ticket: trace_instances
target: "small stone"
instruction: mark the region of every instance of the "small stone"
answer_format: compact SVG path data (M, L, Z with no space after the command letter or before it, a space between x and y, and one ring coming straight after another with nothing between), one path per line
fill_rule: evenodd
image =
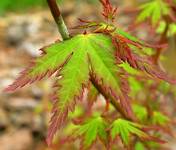
M34 119L33 118L32 129L31 127L34 138L40 139L44 139L44 138L46 135L47 127L46 120L45 116L40 115L36 115Z
M12 45L19 45L24 38L25 38L27 33L26 32L26 23L24 22L17 22L19 23L15 22L12 22L9 26L7 30L6 38L8 43Z
M20 129L22 130L18 130L12 133L8 133L4 135L1 137L0 138L0 150L31 150L33 145L33 141L32 136L29 130L25 129Z
M12 78L5 78L1 80L0 81L0 91L3 91L3 89L4 89L14 81ZM0 92L0 93L1 93L2 92Z
M33 124L32 125L33 116L32 112L28 111L18 111L10 113L9 118L12 124L17 127L23 127L30 128Z
M37 87L39 86L33 85L31 89L30 89L33 97L38 100L40 100L42 97L44 93L43 92L41 89L42 88Z
M38 104L38 102L33 99L29 98L11 98L6 102L5 106L6 104L6 108L8 108L10 110L14 111L21 110L19 111L26 110L33 110Z
M2 109L0 107L0 132L3 132L8 126L9 122L6 112Z
M38 104L39 103L35 100L30 98L11 98L5 103L5 107L9 112L9 116L10 122L14 125L18 127L31 127L32 125L32 123L34 116L33 114L34 110Z
M20 45L20 50L25 50L26 53L33 57L35 57L40 56L41 52L39 50L42 46L38 44L31 43L27 41L28 42L23 42L21 46Z

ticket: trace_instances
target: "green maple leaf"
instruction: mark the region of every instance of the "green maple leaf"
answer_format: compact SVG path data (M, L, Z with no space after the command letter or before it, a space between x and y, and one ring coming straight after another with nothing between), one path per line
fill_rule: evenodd
M151 18L152 25L154 25L155 26L162 17L163 15L167 15L169 12L169 8L167 4L168 3L166 3L162 0L155 0L144 4L140 7L141 11L138 17L137 18L137 22L142 22L148 18Z
M171 23L170 22L169 27L167 34L168 37L174 36L176 33L176 23ZM164 32L165 31L167 26L165 21L161 21L156 31L156 32L160 34Z
M76 128L71 136L75 138L79 138L80 137L82 138L81 147L85 149L90 149L90 148L97 139L99 139L105 143L105 145L109 143L107 143L108 141L108 135L106 130L107 126L107 124L105 120L101 117L97 116L99 117L94 117L90 119L89 119L84 123L81 125L76 125Z
M102 34L80 34L68 40L61 42L57 42L43 49L43 55L35 60L26 70L22 72L20 77L11 85L5 91L12 91L18 88L20 88L27 84L30 84L37 80L39 80L46 76L52 76L55 72L56 81L54 85L54 93L52 97L53 101L53 107L52 111L53 115L51 120L51 124L49 128L49 132L47 140L48 144L51 144L51 141L58 128L62 126L66 119L70 110L73 112L76 101L82 98L84 88L88 85L90 74L94 77L96 84L100 86L108 96L111 95L114 99L119 100L125 110L130 113L130 105L128 102L128 98L127 93L123 91L124 84L121 85L121 74L117 75L121 68L116 63L116 59L114 55L115 49L109 36Z
M160 112L156 111L155 112L154 110L153 115L151 119L153 124L158 125L162 125L160 126L168 125L166 124L170 122L170 118L169 120L168 116L165 115Z
M147 109L143 106L135 104L131 107L133 107L133 110L138 119L142 122L145 122L147 119L148 114Z
M139 71L130 66L128 63L124 62L125 63L122 63L118 66L120 66L127 72L129 73L127 74L134 75L138 75L139 73Z
M125 37L130 40L135 42L144 43L137 38L138 37L133 36L119 28L117 28L115 32L115 33L119 34L124 37Z
M115 120L112 124L110 134L112 138L112 140L116 140L114 139L119 135L122 140L124 144L124 145L128 145L130 141L130 135L135 135L142 139L149 139L151 138L148 134L143 131L142 130L143 126L139 124L131 122L132 121L128 121L123 119L119 119Z
M143 144L144 143L138 142L135 144L135 150L145 150L145 148Z

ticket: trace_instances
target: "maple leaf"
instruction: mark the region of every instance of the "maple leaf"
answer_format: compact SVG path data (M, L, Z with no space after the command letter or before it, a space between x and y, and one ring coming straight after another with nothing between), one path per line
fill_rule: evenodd
M152 123L156 125L161 125L162 126L167 125L170 121L171 123L171 121L168 116L165 115L160 112L156 111L155 112L154 110L153 115L151 118Z
M93 33L88 34L86 33L77 35L69 39L62 42L57 42L42 49L42 56L34 60L21 74L14 83L9 86L5 91L13 91L26 85L42 79L47 76L49 77L53 75L55 76L55 82L53 86L54 90L52 97L53 106L52 111L52 115L47 138L48 145L50 145L57 130L61 128L68 117L72 118L75 114L69 117L69 112L74 112L76 102L83 98L84 89L87 88L91 81L94 87L89 91L90 105L97 98L97 94L101 93L105 98L113 100L112 103L121 114L128 119L133 120L135 118L130 104L129 91L128 74L123 64L127 64L133 69L129 70L136 75L135 69L145 72L154 77L165 80L171 83L176 83L176 81L168 78L166 74L155 66L152 63L147 57L135 52L136 48L141 50L144 47L149 47L149 45L143 42L114 26L109 24L84 21L85 25L79 27L83 28L96 27ZM94 117L83 124L78 126L73 136L77 137L82 136L82 148L89 149L98 137L104 142L107 147L108 144L107 124L102 117ZM116 119L111 126L111 135L113 139L118 135L119 135L126 146L129 142L129 135L132 134L136 135L142 139L157 141L160 141L152 137L142 130L144 126L122 119ZM109 0L100 0L103 6L103 15L107 21L111 20L113 23L117 9L112 7ZM158 20L160 12L153 17Z
M120 137L122 140L125 146L127 146L129 144L130 140L130 135L135 135L141 139L144 140L150 140L155 141L162 142L161 140L154 138L148 134L146 133L142 130L144 126L136 123L133 123L133 122L122 119L118 119L116 120L112 123L110 133L112 140L115 140L117 136L121 136Z
M141 142L137 142L135 145L135 150L145 150L144 144Z
M164 15L166 15L170 13L168 4L166 3L162 0L155 0L144 4L141 6L140 7L141 11L138 17L137 18L137 23L138 23L142 22L148 18L151 18L152 25L155 26L156 26L156 25L162 17Z
M107 145L108 143L108 134L106 130L106 129L108 125L106 121L101 117L97 116L99 117L92 117L92 118L87 120L87 121L80 125L76 125L76 129L73 132L71 136L71 137L75 139L81 137L81 149L86 149L84 150L90 149L90 148L94 143L97 139L99 139Z
M133 110L137 117L141 122L145 122L147 120L148 114L147 109L143 106L135 104L134 104L132 108L133 108Z
M96 33L98 34L81 34L74 37L68 40L62 42L58 42L48 47L44 48L43 55L35 60L32 66L28 67L16 81L5 90L8 91L12 91L16 89L20 88L29 83L30 84L37 80L41 79L47 75L50 76L54 73L57 72L55 75L56 81L53 87L55 92L52 97L53 101L53 105L51 123L49 129L48 135L47 142L50 145L54 135L58 129L62 126L66 119L69 111L73 111L77 100L82 99L83 92L84 88L88 85L90 75L95 79L95 83L101 87L106 95L112 95L113 99L117 101L130 117L133 113L130 104L127 89L127 84L124 80L124 76L120 66L116 63L116 59L114 55L115 49L113 45L110 37L106 35Z
M169 26L168 29L167 36L170 37L174 36L176 33L176 23L171 23L167 26ZM163 33L164 33L165 29L166 31L167 23L165 21L161 21L156 31L156 32L160 34Z
M113 44L116 48L116 54L117 62L122 63L121 61L126 62L132 67L135 69L140 70L143 72L145 72L152 77L167 81L168 82L174 84L176 83L176 81L174 78L170 77L162 70L158 66L153 63L152 58L147 55L142 54L141 51L144 47L153 47L152 45L141 42L136 38L127 33L122 30L120 30L114 26L103 23L101 23L97 29L94 31L98 33L103 33L108 35L112 38L112 42ZM164 45L158 45L156 47L160 48Z

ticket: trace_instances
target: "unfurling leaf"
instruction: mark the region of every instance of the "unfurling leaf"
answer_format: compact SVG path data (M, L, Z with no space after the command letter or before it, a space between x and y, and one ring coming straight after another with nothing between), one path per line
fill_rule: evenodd
M127 146L129 144L130 140L130 135L135 135L141 139L144 140L153 140L153 137L152 137L143 131L142 128L145 126L135 123L133 123L133 122L122 119L118 119L116 120L112 123L112 124L111 128L110 133L112 140L115 140L117 136L120 136L121 139L124 144L125 145Z
M107 126L107 124L105 120L101 117L97 116L99 117L94 117L88 120L84 123L80 125L77 125L76 128L71 136L75 138L77 138L81 137L82 141L81 142L81 147L86 150L90 149L90 148L94 143L97 139L99 139L104 142L105 142L105 145L108 144L108 135L106 130Z
M169 12L169 7L167 3L166 3L162 0L154 0L152 1L142 5L140 8L141 8L141 12L138 17L137 19L137 23L143 22L145 20L151 17L151 21L153 26L155 26L162 17L164 15L168 14Z
M145 150L145 149L144 145L140 142L137 142L135 146L135 150Z
M161 125L162 126L166 125L170 122L170 118L169 120L168 116L165 115L160 112L156 111L154 111L153 114L152 118L150 119L152 119L152 123L156 125Z
M117 8L113 8L113 7L110 2L109 0L100 0L100 1L103 6L103 13L102 14L106 20L109 20L114 21L116 13L117 13Z
M140 105L134 104L133 107L132 106L134 112L137 117L141 122L145 122L148 116L148 113L146 108Z

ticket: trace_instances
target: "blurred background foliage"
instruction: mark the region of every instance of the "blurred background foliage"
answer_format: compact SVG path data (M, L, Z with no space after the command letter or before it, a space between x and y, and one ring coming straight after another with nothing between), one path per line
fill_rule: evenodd
M15 1L9 0L1 0L0 3L0 13L1 15L9 11L20 11L25 10L31 8L35 6L36 7L42 7L46 6L46 1L44 0L13 0Z
M58 150L58 147L64 147L60 149L68 149L77 150L74 145L69 144L65 146L56 140L56 147L50 149L44 144L48 123L49 114L51 107L48 96L51 92L50 88L52 84L52 81L42 81L32 86L29 86L22 90L10 95L6 95L5 93L1 93L1 89L6 86L14 80L19 72L31 58L38 56L37 50L46 44L52 42L58 38L58 32L45 0L0 0L0 96L0 150L6 150L5 146L12 147L10 150ZM148 87L154 85L150 81L146 82L142 81L140 83L138 78L132 77L129 80L130 87L133 89L129 95L134 99L134 103L133 107L134 111L141 122L147 122L147 109L142 105L145 101L150 103L154 107L156 106L156 102L162 103L161 109L164 111L169 112L170 116L175 116L176 88L164 82L159 85L158 89L146 96ZM63 10L63 16L68 26L74 26L77 22L77 18L81 18L89 20L99 20L101 7L97 0L57 0ZM151 2L155 0L111 0L114 4L118 4L119 8L117 23L123 29L127 29L130 24L134 21L137 14L134 10L144 2ZM175 45L176 41L175 40L176 26L172 25L172 29L168 34L168 41L169 47L163 54L161 58L165 69L172 74L176 74L175 65L176 52ZM152 34L148 27L143 26L133 29L132 34L140 38L150 42L155 42L159 39L156 35ZM75 112L69 114L69 120L83 116L85 118L87 111L88 111L85 102L77 107L76 107ZM168 123L168 118L156 110L154 113L153 118L148 119L154 124L159 124ZM93 108L93 114L99 114L105 106L105 101L102 101L101 97L99 97ZM69 122L63 132L59 133L58 138L73 130L73 124ZM125 62L122 67L131 74L135 75L137 74L136 70L132 69ZM161 26L158 27L157 31L157 35L162 34L166 26L165 22L161 22ZM143 150L144 148L143 143L138 142L135 147L135 150ZM153 49L147 48L143 52L149 55L153 55ZM173 146L174 150L175 150L176 144L175 138L172 138L171 143L168 147ZM20 149L13 145L28 147L33 146L32 148ZM26 107L31 107L33 109L26 112ZM94 150L100 149L99 144ZM27 132L22 132L23 131L24 125ZM156 144L150 143L150 145L156 146ZM32 140L30 140L31 134L32 132ZM160 148L154 148L154 150L158 149L161 150ZM113 108L109 109L113 112ZM156 95L154 98L151 96ZM124 12L120 11L124 9ZM155 101L159 99L160 101ZM28 141L28 146L26 143Z
M30 9L35 7L38 8L48 7L47 6L46 0L12 0L14 1L10 0L1 0L0 3L0 15L3 15L7 12L19 12L26 11ZM98 0L85 0L86 2L91 3L93 4L98 2ZM62 4L65 0L57 0L58 2L58 3ZM81 3L82 0L76 0L77 2Z

